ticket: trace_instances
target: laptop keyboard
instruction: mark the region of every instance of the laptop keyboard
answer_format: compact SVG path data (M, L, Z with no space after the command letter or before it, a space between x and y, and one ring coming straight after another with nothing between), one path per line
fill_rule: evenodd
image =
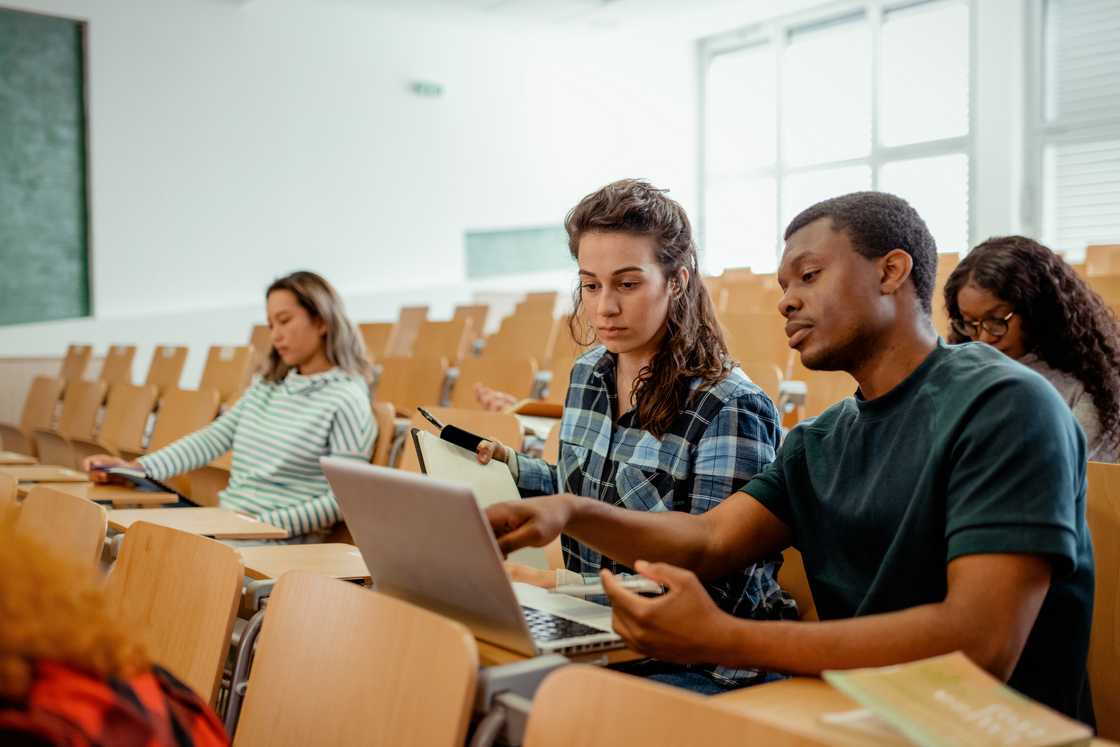
M540 642L549 642L583 636L604 633L602 630L529 607L522 606L522 610L533 639Z

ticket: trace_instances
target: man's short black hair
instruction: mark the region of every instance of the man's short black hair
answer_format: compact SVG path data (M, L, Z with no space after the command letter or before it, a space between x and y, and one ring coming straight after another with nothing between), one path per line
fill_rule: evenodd
M936 277L937 251L935 242L925 222L913 207L903 199L889 193L867 191L852 193L824 200L804 210L791 221L784 234L785 240L805 226L821 218L830 218L833 230L846 230L856 251L866 258L882 257L894 249L901 249L911 255L913 262L911 276L923 310L929 315Z

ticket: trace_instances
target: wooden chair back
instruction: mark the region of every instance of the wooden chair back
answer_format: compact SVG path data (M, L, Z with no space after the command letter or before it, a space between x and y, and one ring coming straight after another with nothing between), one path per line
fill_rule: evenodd
M717 311L721 316L725 314L768 314L777 312L778 303L783 293L776 283L763 276L755 276L745 281L725 280L721 288L721 293Z
M15 529L35 538L72 562L88 567L96 566L100 559L107 528L107 513L103 507L86 499L45 486L39 485L32 488L24 499L16 520Z
M0 423L0 442L4 450L25 454L36 455L36 448L32 436L34 430L49 430L52 424L55 409L62 393L64 384L61 378L38 376L33 379L24 403L19 424Z
M554 316L557 301L559 294L555 291L539 291L526 293L524 299L515 305L514 315L526 314L531 315L542 315Z
M458 367L459 375L452 392L451 406L460 409L482 409L475 396L474 388L476 384L482 384L488 387L511 394L518 399L525 399L531 396L537 369L536 363L532 358L524 357L505 359L490 356L480 357L471 356L463 359Z
M750 379L761 388L777 407L780 396L780 386L783 379L781 370L771 361L740 360L739 365Z
M542 458L550 464L554 465L558 464L559 459L560 439L560 426L557 422L551 429L544 443L542 451Z
M554 320L546 353L545 363L551 367L554 360L565 361L571 361L578 357L590 348L582 342L595 340L594 331L581 322L576 324L576 336L574 338L570 321L571 315L565 314Z
M372 411L378 432L372 455L371 462L376 465L383 466L391 466L389 462L396 428L396 413L395 406L390 402L377 401L372 404Z
M548 382L544 401L564 406L571 377L571 370L575 362L576 356L563 357L555 354L550 361L549 368L551 377Z
M1120 244L1102 244L1086 246L1084 262L1087 276L1091 277L1101 275L1120 275Z
M1088 668L1099 737L1120 741L1120 465L1088 462L1086 514L1093 542L1095 569L1095 595L1088 661Z
M465 318L456 320L444 321L425 320L421 325L413 345L412 357L444 357L453 367L468 353L474 338L470 320Z
M761 362L770 363L777 367L784 378L791 373L791 362L796 353L790 349L785 332L785 319L775 310L764 313L725 313L720 315L720 321L723 327L729 350L733 358L740 361Z
M413 354L413 347L422 324L427 318L428 306L418 306L414 307L401 307L398 319L392 330L384 352L384 357L406 357Z
M15 504L18 497L18 481L15 477L6 474L0 473L0 511L6 506ZM4 515L0 512L0 519Z
M418 405L440 404L442 396L447 366L446 359L427 357L389 357L382 360L382 372L376 388L375 396L378 401L392 402L397 408L397 413L404 417L411 417Z
M1102 297L1106 304L1111 306L1120 304L1120 274L1106 275L1090 276L1087 281L1088 285L1097 293Z
M143 441L148 421L157 404L158 388L154 385L115 384L110 388L102 422L96 439L73 439L73 444L78 457L86 447L97 447L100 454L107 450L116 455L123 449L138 453L143 450Z
M709 296L713 309L717 308L721 298L722 284L723 280L721 276L704 275L701 279L702 284Z
M33 380L25 402L21 417L20 426L26 433L36 429L48 430L52 427L55 410L64 390L65 384L64 379L42 376L36 376Z
M251 330L249 343L252 350L252 361L251 367L254 372L261 367L270 354L272 349L272 344L271 331L267 325L254 325Z
M92 357L92 346L72 344L68 346L66 354L61 364L59 376L66 384L82 379Z
M433 407L426 409L445 425L455 425L463 429L500 442L515 450L520 450L523 442L523 431L519 420L514 414L468 409ZM420 465L411 434L408 434L401 459L400 469L413 472L421 472ZM418 413L414 412L411 418L411 427L417 427L436 434L436 428Z
M589 665L569 665L556 670L545 679L535 696L524 740L524 747L604 747L616 745L641 745L645 747L674 747L687 744L714 747L739 747L743 745L767 745L771 747L799 747L828 744L812 737L787 730L738 712L711 699L674 687Z
M339 580L299 570L283 574L270 597L234 742L239 747L321 744L424 745L434 747L458 747L465 744L479 665L476 642L468 629L458 622L407 603Z
M132 368L136 350L135 345L111 345L104 358L98 378L111 386L118 383L132 383Z
M948 320L948 313L944 298L944 288L948 279L959 263L959 253L946 252L938 254L937 267L932 302L932 320L935 328L941 337L947 337L949 331Z
M136 522L128 528L117 560L108 578L106 593L109 608L138 631L153 659L190 687L205 700L214 703L229 644L243 581L243 566L234 548L208 538L145 522Z
M184 436L194 432L207 425L217 416L220 404L220 398L216 389L187 390L175 389L165 393L160 399L155 425L147 449L153 451L163 447Z
M205 366L201 377L199 389L213 388L218 391L223 404L234 404L248 384L252 374L253 350L250 346L212 346L209 350Z
M38 460L43 464L58 466L75 469L79 466L77 460L75 450L71 442L59 433L51 431L36 430L31 434Z
M178 388L188 352L188 348L181 346L157 346L153 353L145 383L156 386L159 393Z
M807 389L805 404L800 414L802 418L815 417L832 405L854 394L858 387L857 383L849 374L839 371L812 371L801 366L799 354L795 359L795 367L793 379L805 382Z
M467 319L471 321L471 330L472 342L482 337L484 333L486 324L489 314L489 304L471 304L469 305L457 305L454 310L453 316L453 320Z
M381 323L365 323L359 325L359 330L365 344L368 359L372 362L379 361L385 356L388 343L394 327L394 323L385 322Z
M57 432L68 438L92 438L98 413L104 400L109 385L105 380L89 381L72 381L66 388Z
M482 353L483 357L495 357L507 360L520 357L531 357L538 361L544 361L548 358L555 320L551 314L533 313L513 314L503 319L497 332L488 338Z

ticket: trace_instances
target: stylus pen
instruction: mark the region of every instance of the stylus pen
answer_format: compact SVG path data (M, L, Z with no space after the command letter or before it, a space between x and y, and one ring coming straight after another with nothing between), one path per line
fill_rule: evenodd
M416 407L422 416L439 429L440 438L472 452L476 452L480 443L485 440L489 440L482 436L464 430L455 426L446 426L442 423L423 407Z
M417 409L422 416L437 428L441 430L446 426L424 408L418 406Z

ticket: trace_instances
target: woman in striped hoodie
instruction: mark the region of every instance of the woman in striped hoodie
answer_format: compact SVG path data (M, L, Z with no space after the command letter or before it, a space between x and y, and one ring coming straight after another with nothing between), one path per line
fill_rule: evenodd
M222 506L287 529L295 541L317 539L340 518L338 505L317 461L327 454L369 461L377 429L371 413L368 385L370 370L361 336L346 315L339 295L325 279L311 272L296 272L275 281L266 292L268 322L273 346L259 376L234 406L206 427L131 463L105 454L88 458L83 468L124 465L143 470L153 479L161 480L202 467L232 449L232 465L228 487L218 495ZM106 479L104 473L92 472L93 479Z

